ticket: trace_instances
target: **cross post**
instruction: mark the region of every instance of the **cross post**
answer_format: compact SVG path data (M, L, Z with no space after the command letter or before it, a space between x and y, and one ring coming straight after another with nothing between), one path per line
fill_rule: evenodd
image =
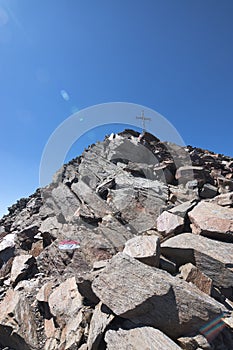
M141 115L140 117L136 116L136 119L138 119L142 120L142 132L145 133L146 131L145 121L151 121L151 118L145 117L144 114L144 110L143 112L142 110Z

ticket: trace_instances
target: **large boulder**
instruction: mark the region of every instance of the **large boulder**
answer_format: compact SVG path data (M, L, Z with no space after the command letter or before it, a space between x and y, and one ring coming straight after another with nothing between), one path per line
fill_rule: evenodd
M202 235L213 238L217 238L228 241L233 242L233 208L225 208L216 204L202 201L188 214L192 224L191 226L193 233Z
M228 243L215 241L205 237L189 233L185 233L169 239L161 244L161 251L164 256L176 262L177 265L180 266L190 262L192 263L209 277L213 280L214 285L220 287L228 288L233 286L233 273L232 269L233 263L233 248L232 244Z
M32 309L30 303L27 299L25 294L21 292L9 289L6 294L5 298L0 302L0 345L11 348L19 350L37 350L38 348L37 326L34 317Z
M115 349L127 350L131 349L136 350L148 349L165 350L181 350L181 348L163 333L157 329L150 327L139 327L141 328L136 328L128 330L119 329L118 331L112 330L108 331L105 336L105 340L107 344L107 350L117 350Z
M124 318L128 319L137 324L142 324L155 327L172 337L177 337L186 334L199 331L200 327L221 314L223 310L223 306L193 286L178 278L173 277L166 272L159 269L148 266L123 253L119 253L113 257L106 267L93 282L92 286L93 290L103 303L109 307L115 314Z

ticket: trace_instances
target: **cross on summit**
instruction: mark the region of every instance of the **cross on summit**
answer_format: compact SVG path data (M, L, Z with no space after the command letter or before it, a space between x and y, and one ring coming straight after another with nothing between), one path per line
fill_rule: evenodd
M146 132L145 121L148 121L146 120L150 121L152 119L144 116L144 110L143 112L142 110L141 115L140 117L136 116L136 119L141 119L142 121L142 133L145 133Z

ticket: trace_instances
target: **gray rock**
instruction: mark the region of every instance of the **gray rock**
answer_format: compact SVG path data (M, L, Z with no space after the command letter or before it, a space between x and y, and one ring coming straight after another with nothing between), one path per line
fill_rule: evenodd
M133 238L126 242L123 252L124 253L132 257L137 259L142 262L148 265L157 267L159 266L160 256L160 241L158 237L154 236L138 236Z
M215 238L219 238L228 241L233 242L233 208L225 208L216 204L207 202L206 201L202 201L188 214L192 224L192 232L196 234L200 234L208 237Z
M113 320L114 316L106 306L102 305L102 303L99 303L95 308L91 319L89 333L87 342L87 346L89 350L98 350L99 348L100 343L102 340L106 328L110 323Z
M13 285L15 285L21 280L33 275L36 271L35 266L36 268L36 261L34 257L30 255L19 255L14 258L12 265L10 278Z
M161 207L166 206L166 202L168 198L168 190L166 185L157 181L147 180L149 179L134 178L128 174L126 175L120 175L116 177L116 189L110 191L107 200L113 211L120 211L122 219L134 228L135 231L139 233L145 232L155 226L157 217L159 216Z
M168 259L163 256L161 256L160 261L159 267L163 270L164 270L170 273L171 274L175 274L177 271L176 264L172 261Z
M215 203L222 206L227 206L232 207L233 205L233 192L229 192L229 193L222 194L218 196L217 196L209 202L214 203Z
M192 201L188 201L174 207L168 210L169 212L170 213L180 216L180 217L185 218L188 212L192 209L194 208L197 203L197 201L195 200L190 200Z
M156 349L157 350L181 350L181 348L163 333L157 329L150 327L139 327L141 328L136 328L128 330L119 329L118 331L111 330L107 331L105 336L105 340L107 344L107 350L117 350L115 349L128 350L130 349L135 350L140 350L145 349L152 350Z
M80 202L72 191L65 185L61 183L58 187L54 188L51 193L52 198L60 212L67 221L71 220L73 218L74 214L79 207L80 206Z
M183 217L171 213L167 211L164 211L157 219L157 228L158 232L162 233L165 237L172 234L176 234L181 233L184 227L184 218L181 218Z
M218 191L218 188L208 183L205 183L200 193L200 197L203 198L213 198L217 195Z
M186 165L185 166L181 166L178 170L177 168L176 174L175 176L177 180L179 180L180 183L187 183L187 182L192 180L195 179L199 180L199 182L203 182L204 185L205 179L204 168L200 166L196 166Z
M93 282L92 287L94 292L104 304L108 306L115 314L139 324L142 324L155 327L172 337L177 337L192 332L198 331L202 325L220 315L223 309L223 306L196 288L191 286L186 282L171 276L164 271L145 265L123 253L119 253L113 257L106 267Z
M161 251L164 256L173 261L179 266L183 265L190 262L194 264L200 270L213 280L214 285L226 288L232 287L233 283L233 273L232 269L233 263L233 247L230 243L219 242L200 236L189 233L185 233L171 238L161 244Z

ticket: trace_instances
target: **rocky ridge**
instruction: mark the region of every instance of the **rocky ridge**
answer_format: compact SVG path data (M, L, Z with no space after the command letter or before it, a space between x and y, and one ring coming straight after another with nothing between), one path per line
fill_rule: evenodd
M233 158L189 146L183 147L161 141L147 132L140 141L139 134L131 129L118 134L106 137L104 141L91 146L80 156L62 167L54 176L52 183L46 187L38 190L28 198L19 200L0 221L0 349L91 350L117 349L198 350L202 349L233 350Z

